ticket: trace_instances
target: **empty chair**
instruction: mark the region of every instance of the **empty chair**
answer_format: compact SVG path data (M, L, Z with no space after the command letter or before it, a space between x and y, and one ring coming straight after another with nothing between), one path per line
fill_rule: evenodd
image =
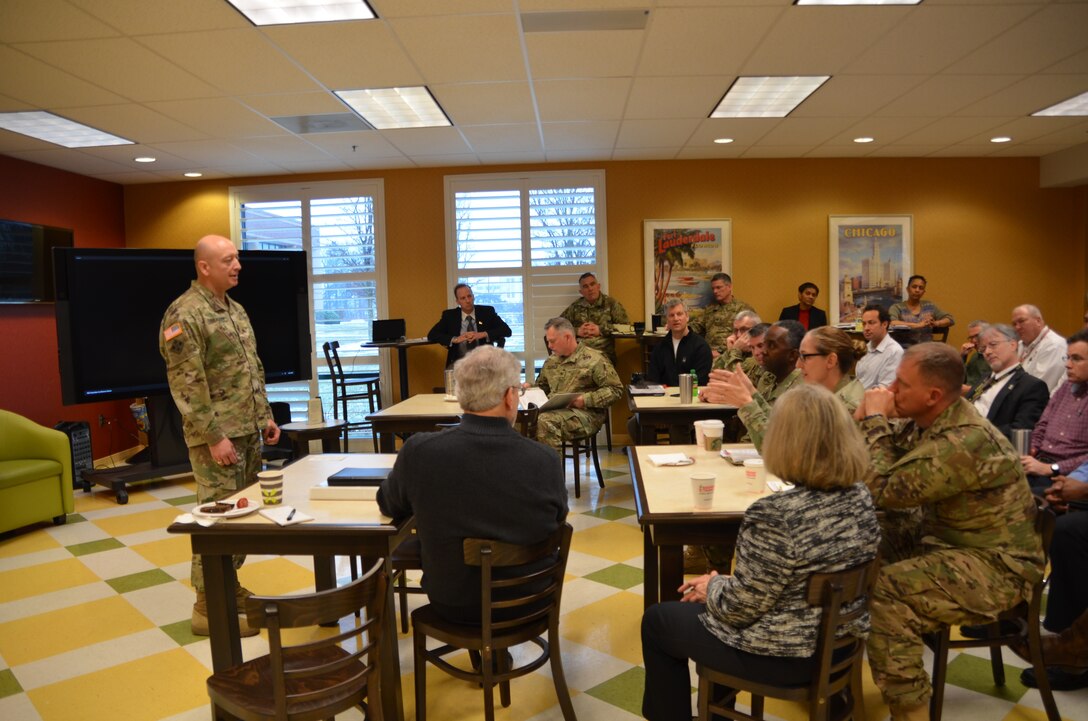
M549 661L557 695L564 719L572 721L576 719L565 679L559 645L558 625L562 587L573 529L565 522L548 538L533 546L521 546L483 539L465 539L463 543L464 563L481 568L481 625L475 626L449 622L438 616L430 605L417 609L412 615L415 669L416 720L426 720L426 666L430 663L457 678L483 685L485 721L494 720L494 686L499 684L501 702L504 707L510 706L510 679L531 673ZM462 648L480 655L479 669L467 670L450 664L443 656ZM541 653L520 666L512 666L508 649L527 642L535 644ZM512 567L528 566L536 569L545 558L551 562L539 570L512 575ZM442 646L427 650L427 638L437 639Z
M261 457L266 461L289 461L294 458L293 443L286 433L282 433L277 443L273 445L262 444ZM279 401L269 403L272 412L273 420L280 427L292 421L290 403Z
M309 594L279 597L251 596L246 604L249 625L268 629L269 653L212 675L206 683L216 719L222 710L244 721L329 718L354 706L365 705L369 684L376 668L386 587L383 559L379 559L363 577L343 587ZM330 635L323 629L314 629L308 640L292 645L284 645L283 629L334 623L348 624L346 629ZM364 607L366 612L366 622L353 615Z
M323 342L323 349L330 374L333 393L333 406L334 418L349 421L349 401L364 401L361 408L356 411L364 417L381 409L380 375L376 373L344 373L338 351L339 341ZM378 438L373 433L372 424L364 420L347 422L344 427L344 450L347 451L350 433L354 430L371 430L374 452L378 452Z

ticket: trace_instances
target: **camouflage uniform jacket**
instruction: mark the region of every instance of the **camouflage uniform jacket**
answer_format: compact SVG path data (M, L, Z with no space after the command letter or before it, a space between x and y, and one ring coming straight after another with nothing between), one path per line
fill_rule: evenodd
M756 392L751 402L738 409L738 415L748 431L748 435L757 449L761 449L772 406L776 400L789 390L803 381L799 369L794 369L778 384L774 375L768 372L756 386Z
M572 323L576 332L581 324L590 321L599 327L602 336L593 338L579 338L579 342L585 344L591 348L606 353L610 358L615 359L614 341L612 337L613 323L628 324L630 320L624 307L614 298L602 293L596 303L592 304L580 297L566 308L561 315Z
M734 297L724 305L715 302L704 308L702 313L690 320L689 327L697 333L703 336L712 350L723 353L727 350L726 340L733 331L733 322L736 315L743 310L755 310L750 305Z
M864 388L856 378L848 376L844 376L837 385L833 392L836 397L839 398L847 409L852 415L861 403L864 396Z
M190 288L173 302L165 312L160 329L159 350L166 363L168 383L183 420L183 433L188 447L215 443L225 438L235 438L261 431L272 417L265 390L263 365L257 355L255 336L246 312L240 304L228 298L224 305L207 289L194 280Z
M859 425L869 444L872 462L866 482L879 509L905 509L922 506L921 544L923 551L954 548L974 550L1004 564L1010 571L1030 584L1042 577L1043 565L1041 542L1034 530L1035 505L1019 459L1008 440L964 399L960 398L936 418L928 428L922 430L912 421L889 422L884 416L869 416Z
M600 416L603 423L603 415L606 409L622 396L623 386L615 369L605 356L600 352L579 344L573 353L564 358L553 354L547 358L535 383L550 395L557 393L583 393L586 409Z
M754 358L735 350L731 349L721 354L713 362L712 369L723 369L734 371L739 367L757 388L763 383L773 383L773 375L759 364Z

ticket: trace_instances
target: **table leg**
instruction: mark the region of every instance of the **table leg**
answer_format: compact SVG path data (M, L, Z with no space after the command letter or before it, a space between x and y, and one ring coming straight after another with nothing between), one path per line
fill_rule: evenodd
M337 453L341 452L340 440L342 436L342 431L338 428L335 435L325 434L322 438L322 449L323 453Z
M681 599L681 595L677 590L683 582L683 545L665 545L657 547L660 560L659 579L659 601L672 601Z
M396 434L392 432L380 431L375 430L379 436L379 453L395 453L396 451L395 444Z
M401 346L397 348L398 352L400 392L400 400L406 400L409 396L408 377L407 354L407 347Z
M242 663L243 659L241 648L238 612L234 590L237 584L237 577L231 555L214 555L204 554L202 560L206 596L213 670L218 672Z
M648 608L659 601L658 586L658 560L657 548L652 541L652 530L650 526L643 526L644 548L644 607Z
M394 585L391 581L386 585L385 610L382 620L382 634L379 651L382 662L378 668L377 701L370 708L380 710L379 721L383 719L400 720L404 719L403 699L400 681L400 661L394 597ZM386 554L384 561L384 570L387 579L392 579L392 568L390 554Z

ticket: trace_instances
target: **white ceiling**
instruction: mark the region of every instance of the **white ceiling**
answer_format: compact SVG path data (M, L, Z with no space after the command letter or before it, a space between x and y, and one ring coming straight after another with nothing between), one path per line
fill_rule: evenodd
M211 178L363 169L568 161L719 158L1044 156L1088 143L1088 118L1033 118L1030 113L1088 90L1088 0L927 0L914 7L794 7L789 0L369 0L379 20L255 28L224 0L1 0L0 5L0 111L46 110L135 141L137 145L72 150L0 130L0 153L118 183L164 182L194 169ZM295 135L269 117L347 112L332 90L426 84L454 123L454 127ZM785 119L707 119L737 75L831 75L831 80ZM628 9L636 6L650 10L645 30L523 33L518 14L548 11ZM153 165L134 164L140 154L159 158ZM988 142L996 134L1014 137L1003 146ZM877 140L864 146L851 141L862 134ZM722 135L736 139L727 146L711 142Z

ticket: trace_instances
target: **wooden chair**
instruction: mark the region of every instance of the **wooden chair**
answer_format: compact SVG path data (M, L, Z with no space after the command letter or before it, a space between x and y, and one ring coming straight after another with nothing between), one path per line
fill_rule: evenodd
M216 673L207 679L207 689L213 705L213 719L225 712L244 721L324 719L356 706L365 706L369 683L377 666L385 597L386 579L380 558L362 578L339 588L308 594L279 597L251 596L247 602L248 621L251 625L268 629L270 653ZM315 629L309 640L293 645L284 645L282 629L334 624L338 621L347 629L328 636L328 629ZM367 620L362 622L352 614L365 607Z
M428 604L412 613L415 673L415 704L417 721L426 720L426 666L430 663L459 679L479 684L483 687L486 721L494 721L494 686L499 684L502 707L510 706L509 680L531 673L549 661L558 699L565 721L576 720L562 665L558 628L561 594L573 528L566 522L548 538L532 546L521 546L483 539L465 539L463 543L464 563L481 568L481 626L475 626L448 622L438 616ZM443 656L463 648L480 654L479 670L465 670L446 661ZM519 666L512 666L506 651L514 645L534 643L541 650L538 656ZM529 565L538 567L544 561L547 567L517 575L496 573L496 569ZM428 636L443 644L431 650L426 647Z
M330 374L333 393L333 406L334 418L348 420L348 405L350 401L365 401L363 415L374 413L382 409L380 385L380 375L376 373L345 373L338 353L339 341L324 342L322 346ZM348 451L349 436L352 430L370 430L375 454L379 451L378 436L372 432L372 424L365 420L345 423L343 450Z
M949 331L949 327L937 327L932 329L932 341L937 342L946 343Z
M1005 683L1005 671L1000 647L1016 642L1022 644L1025 639L1036 675L1037 683L1048 721L1060 721L1060 717L1046 671L1041 649L1040 630L1040 611L1043 592L1046 582L1045 578L1033 585L1030 599L1004 612L993 622L986 625L987 637L982 639L950 640L950 628L944 625L936 634L936 639L932 646L934 657L932 676L933 693L930 705L930 721L939 721L942 717L944 688L946 680L948 649L990 648L992 673L995 685L1003 687ZM1054 512L1037 498L1039 505L1035 521L1036 531L1040 534L1047 563L1056 520ZM1004 633L1002 629L1003 624L1007 629L1011 624L1017 627L1014 632Z
M539 409L537 405L533 403L529 403L526 409L519 409L515 424L521 435L531 439L536 439L537 431L539 413Z
M569 440L570 453L567 452L568 442L564 441L561 447L561 452L564 464L568 458L573 461L575 488L575 497L580 498L580 468L582 455L592 459L599 486L602 490L605 486L599 460L597 445L596 434L592 434L587 437L577 438Z
M821 607L815 655L816 664L810 684L800 686L778 686L768 683L762 683L714 670L698 664L698 721L709 721L711 714L735 720L763 719L765 697L806 702L811 721L850 719L865 720L861 682L862 660L865 644L863 640L848 634L836 639L839 630L868 612L868 600L879 569L878 558L870 562L840 572L816 574L810 577L807 588L807 600L810 605ZM737 693L748 690L752 695L751 714L746 714L734 708ZM833 698L843 699L843 708L831 709Z

